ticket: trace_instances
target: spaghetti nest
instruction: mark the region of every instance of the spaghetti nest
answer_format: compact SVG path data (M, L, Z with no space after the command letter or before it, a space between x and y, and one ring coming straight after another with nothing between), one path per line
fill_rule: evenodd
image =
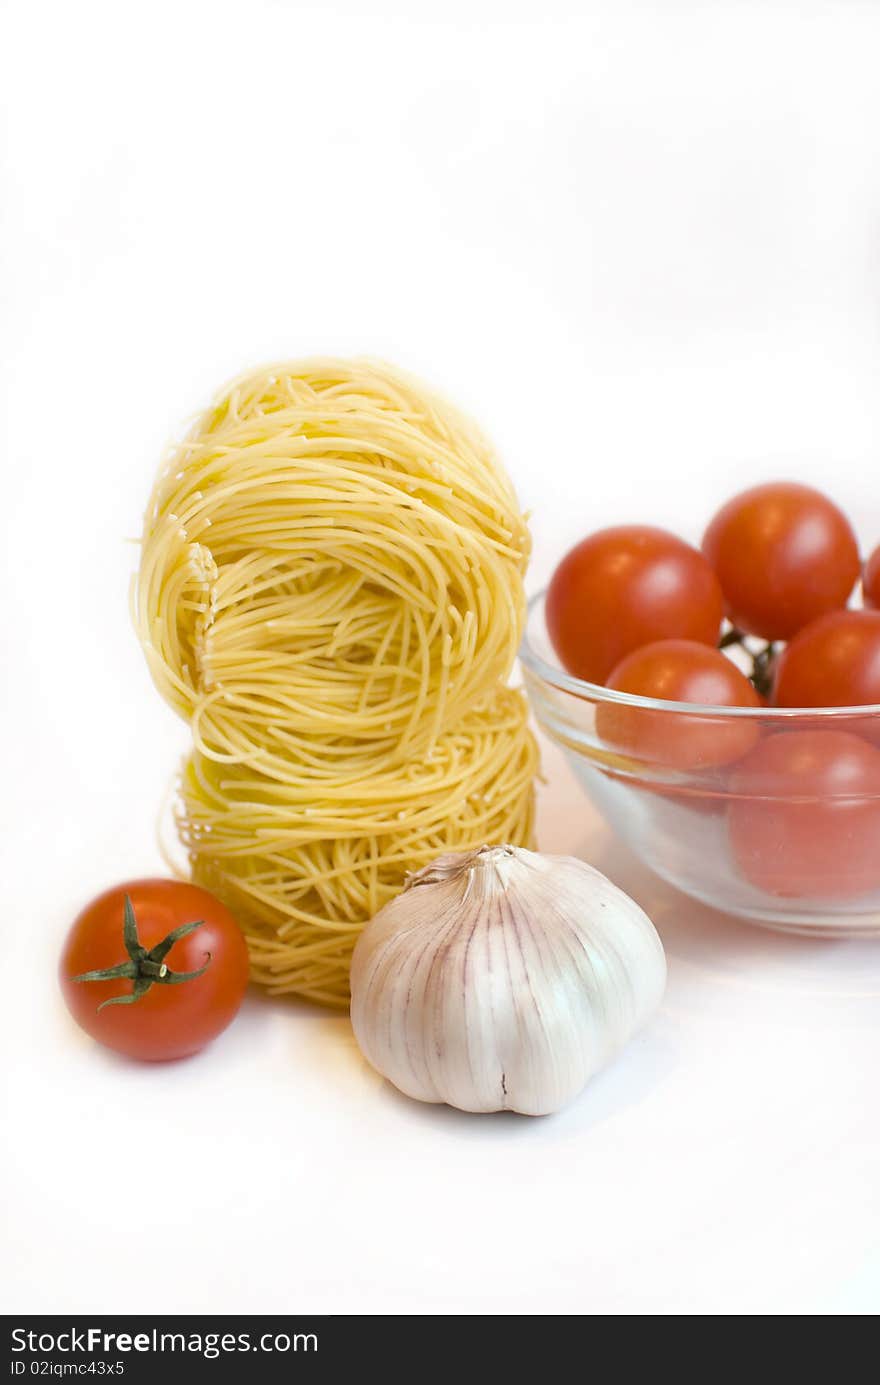
M529 550L528 532L509 482L477 429L455 410L389 368L358 362L316 361L252 374L233 383L172 456L155 489L146 524L138 591L141 632L155 680L166 698L192 722L197 745L236 761L284 765L290 754L323 767L335 759L387 764L419 754L509 673L524 620L522 576Z
M527 709L521 693L501 686L454 730L441 737L427 757L400 771L379 772L367 782L356 779L338 780L329 794L315 793L307 779L293 774L288 784L256 776L248 769L219 764L194 751L183 772L178 827L191 859L193 879L224 899L247 930L254 979L276 992L291 991L328 1004L346 1004L351 953L362 925L400 890L406 873L423 867L444 852L461 850L487 842L529 843L532 838L532 783L537 765L536 747L526 725Z
M232 383L168 458L148 506L136 592L136 620L154 679L166 699L191 725L195 748L183 776L180 829L196 878L231 903L248 936L255 977L273 988L344 1003L350 954L357 931L413 870L440 853L503 839L529 844L535 755L521 696L505 687L521 635L529 536L512 487L485 440L470 421L408 377L375 362L316 360L253 372Z

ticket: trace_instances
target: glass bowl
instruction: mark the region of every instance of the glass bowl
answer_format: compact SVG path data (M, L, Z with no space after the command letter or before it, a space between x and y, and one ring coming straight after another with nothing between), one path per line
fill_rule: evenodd
M531 602L521 655L526 688L539 726L563 749L585 793L629 849L655 873L685 893L713 907L773 929L817 936L850 937L880 935L880 706L818 709L724 708L660 701L611 690L573 677L562 669L546 632L543 593Z

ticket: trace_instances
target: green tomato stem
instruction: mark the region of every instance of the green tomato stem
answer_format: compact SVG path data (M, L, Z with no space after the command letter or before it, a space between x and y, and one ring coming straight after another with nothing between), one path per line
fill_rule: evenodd
M756 653L752 653L746 642L748 636L737 627L733 627L720 637L717 648L722 651L737 644L752 661L752 672L748 676L756 691L766 698L772 689L773 676L773 665L777 651L774 642L769 642Z
M205 952L206 960L201 968L190 972L173 972L164 960L174 943L204 925L202 920L179 925L149 951L143 947L139 940L135 915L130 897L125 894L123 915L123 943L130 960L108 968L88 971L71 978L75 982L104 981L123 978L132 980L132 992L104 1000L97 1008L98 1012L109 1005L133 1004L143 997L154 984L176 985L192 981L204 974L211 962L211 952Z

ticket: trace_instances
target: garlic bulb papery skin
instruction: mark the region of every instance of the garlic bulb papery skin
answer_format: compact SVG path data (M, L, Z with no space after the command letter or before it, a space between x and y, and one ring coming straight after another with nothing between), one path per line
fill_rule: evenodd
M567 1103L657 1009L665 987L666 963L661 941L643 909L600 873L576 858L547 856L508 845L443 856L409 878L404 890L372 919L355 945L351 974L351 1018L357 1042L371 1064L405 1094L425 1102L444 1103L472 1113L508 1110L535 1115L551 1113Z

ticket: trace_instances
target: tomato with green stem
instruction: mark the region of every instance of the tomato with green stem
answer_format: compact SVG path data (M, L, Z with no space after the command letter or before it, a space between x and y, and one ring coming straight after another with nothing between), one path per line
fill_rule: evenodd
M248 981L248 955L243 936L231 913L212 895L196 885L165 879L137 880L109 890L90 903L76 918L65 941L60 964L60 983L67 1008L83 1030L103 1044L132 1058L163 1060L191 1056L226 1028L239 1009Z
M569 552L555 571L548 590L545 609L548 632L562 664L573 676L602 684L621 659L644 644L675 637L714 646L718 638L722 617L723 601L718 579L701 553L672 534L656 527L631 525L605 529L590 536Z
M719 578L730 620L740 630L772 641L791 638L805 625L829 611L844 607L860 573L858 544L848 519L830 499L808 486L786 481L757 486L734 497L717 513L704 534L702 550Z

